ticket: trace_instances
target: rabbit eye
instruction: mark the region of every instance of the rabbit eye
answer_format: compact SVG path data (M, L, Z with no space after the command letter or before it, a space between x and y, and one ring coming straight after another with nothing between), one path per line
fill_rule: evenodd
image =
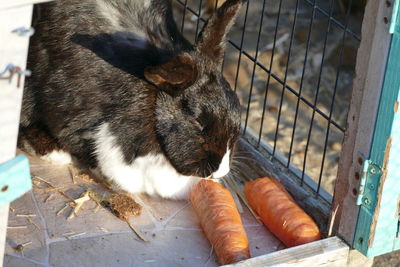
M194 116L194 112L192 110L189 106L189 104L187 100L186 99L182 99L184 100L181 100L180 104L182 109L184 113L188 114L190 116Z

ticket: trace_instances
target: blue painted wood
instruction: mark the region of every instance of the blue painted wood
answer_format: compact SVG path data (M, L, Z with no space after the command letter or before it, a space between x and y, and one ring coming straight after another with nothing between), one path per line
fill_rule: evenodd
M13 159L4 163L0 165L0 203L12 202L12 201L21 196L32 188L32 186L28 160L24 155L19 155Z
M391 157L400 157L400 114L396 115L393 127L394 131L392 134L393 139L392 144ZM394 242L394 246L393 250L400 250L400 192L398 192L396 199L396 194L394 194L392 201L396 203L397 209L395 206L395 212L398 218L397 226L397 230L396 236ZM399 161L393 162L389 161L388 169L390 174L394 176L394 180L397 180L397 183L393 183L394 188L400 189L400 165ZM400 103L400 93L397 101ZM398 112L400 113L400 109ZM394 192L397 190L393 190Z
M395 32L400 33L400 10L399 8L400 4L400 0L395 0L392 14L391 23L389 28L389 32L390 34L394 34Z
M375 128L374 136L370 153L370 161L375 165L374 169L369 168L362 205L360 209L353 246L369 257L372 257L400 249L399 238L396 234L398 229L400 201L400 111L398 107L400 100L400 32L399 28L400 22L400 15L394 19L393 34L387 67L380 102ZM400 8L397 2L396 8L400 12Z

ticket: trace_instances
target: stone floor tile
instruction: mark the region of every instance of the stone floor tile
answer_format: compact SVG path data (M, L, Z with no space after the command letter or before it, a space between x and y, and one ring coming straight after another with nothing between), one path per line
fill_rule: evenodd
M143 207L142 214L129 220L150 242L140 241L130 228L127 223L117 218L107 209L102 207L95 213L96 203L92 200L86 202L76 217L70 220L66 218L72 213L70 208L58 216L56 215L70 200L43 182L38 183L35 177L34 189L10 205L15 210L10 212L9 225L27 225L27 229L9 230L7 236L7 245L6 250L8 254L6 261L10 266L35 266L42 263L47 266L180 266L217 266L214 253L199 225L197 217L189 201L178 201L153 198L143 194L134 196ZM81 178L76 178L74 184L68 166L43 164L34 158L31 162L31 172L33 176L42 178L75 199L88 189L92 189L100 194L111 195L111 191L103 185ZM252 256L262 255L285 247L262 225L255 220L244 204L244 210L241 216L247 232ZM26 246L22 253L15 251L14 247L27 242L33 242ZM34 224L27 221L26 217L17 217L16 214L38 214L31 218ZM35 224L41 229L36 229Z
M239 215L241 215L242 222L244 226L258 226L262 225L262 222L258 222L249 210L245 204L241 201L242 206L243 208L243 212Z
M6 253L22 255L26 258L42 262L44 262L47 254L46 243L46 232L45 226L32 198L32 191L30 191L11 203L8 221L8 228L6 240L6 245L5 249ZM16 251L17 245L26 244L22 252ZM37 215L33 217L19 217L24 215ZM15 229L19 226L26 227L25 229Z
M164 199L156 197L151 197L145 194L142 194L139 196L145 206L147 206L154 217L159 221L164 221L168 220L170 216L174 216L176 212L178 212L184 208L188 203L188 201L176 200L172 200Z
M146 243L134 240L130 235L122 234L113 234L100 237L66 241L51 244L50 249L50 265L55 266L94 266L98 267L107 266L194 266L202 266L208 262L208 266L217 266L217 265L212 255L210 260L210 247L200 231L159 231Z
M34 262L21 258L18 257L20 256L16 256L8 255L6 254L4 257L3 266L6 267L42 267L43 265L39 263Z
M31 164L31 176L37 176L52 184L52 185L56 187L67 188L71 187L72 188L79 188L82 184L74 184L71 175L68 165L38 165L32 166ZM79 182L83 182L81 178Z
M66 197L55 191L49 191L45 183L42 183L38 186L34 186L34 193L38 203L40 203L40 210L46 221L48 233L50 238L63 238L65 234L72 233L76 234L85 233L85 235L89 235L98 233L111 232L129 231L130 229L127 223L117 218L108 210L102 207L95 213L97 205L92 199L83 204L82 208L73 219L67 220L72 211L70 207L58 216L57 213L64 208L69 201ZM43 167L32 168L32 174L40 177L51 183L54 187L61 187L63 191L71 197L75 199L80 197L82 193L89 189L93 189L99 193L109 191L100 184L80 181L78 184L73 184L68 168L64 166L51 167L53 168ZM134 223L139 229L145 227L150 229L155 226L149 217L148 213L144 212L141 216L133 219ZM52 197L46 201L51 193ZM45 189L38 189L39 186Z
M51 163L50 163L39 158L40 157L33 156L30 154L26 153L19 149L17 149L17 155L24 155L28 158L30 166L37 166L46 165L51 166Z
M179 212L175 213L175 217L170 217L169 221L166 224L166 228L169 229L181 228L194 229L200 229L199 221L197 216L194 211L192 206L190 203L186 203L186 204Z
M272 234L266 227L261 225L262 226L249 226L245 227L246 232L249 240L250 253L252 257L254 257L270 253L284 248L283 244L274 236Z

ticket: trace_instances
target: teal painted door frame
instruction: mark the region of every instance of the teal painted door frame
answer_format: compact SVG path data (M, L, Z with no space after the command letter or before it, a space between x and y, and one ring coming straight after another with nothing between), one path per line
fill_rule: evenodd
M1 164L0 165L0 208L2 204L11 202L24 194L28 191L32 189L32 185L28 158L23 155L19 155L13 159Z
M386 69L385 78L382 90L373 139L369 159L365 161L363 175L363 196L359 198L360 209L357 224L353 246L369 258L400 249L400 111L399 107L400 99L400 11L399 0L395 0L392 18L392 23L389 30L392 35L390 51Z

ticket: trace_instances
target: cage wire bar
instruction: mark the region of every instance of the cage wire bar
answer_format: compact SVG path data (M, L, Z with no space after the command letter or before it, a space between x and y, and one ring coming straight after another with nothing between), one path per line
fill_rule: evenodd
M267 154L270 158L278 161L298 178L302 186L308 185L317 197L321 197L328 202L331 202L332 189L328 194L323 186L330 137L333 131L343 137L345 130L344 122L346 121L349 98L339 107L335 102L338 95L339 84L343 83L343 66L345 58L349 56L347 42L355 43L353 53L350 57L354 57L354 65L358 46L360 42L360 29L353 30L349 26L350 20L354 19L352 14L353 0L331 0L327 1L313 0L280 0L275 11L271 13L272 5L278 1L262 0L248 0L241 13L241 19L236 22L235 29L240 32L237 42L231 38L228 41L231 49L226 53L239 53L233 70L234 76L230 82L235 92L248 90L248 97L241 100L244 113L242 125L243 135L253 146ZM194 24L194 43L201 27L212 12L204 5L213 6L214 11L223 0L175 0L175 4L182 17L178 24L186 37L189 33L184 31L188 23ZM333 79L329 84L332 88L329 101L325 106L321 106L322 83L326 77L326 71L328 63L328 51L333 33L338 31L337 37L340 41L335 57L337 61L334 70ZM294 55L299 53L293 49L300 44L296 40L297 28L304 16L309 20L305 32L306 37L303 42L304 49L300 66L296 69L301 73L297 80L296 86L289 82L290 70ZM265 83L262 87L261 115L259 125L250 127L250 120L253 115L251 103L254 99L255 84L261 70L262 78ZM312 138L316 127L323 128L319 130L323 137L318 141L320 148L318 152L320 157L317 174L310 178L308 170L308 162L310 155L316 152L310 150L313 142ZM300 121L310 112L311 113L306 132L301 138L304 143L301 163L293 164L295 156L295 141ZM308 96L305 92L305 86L310 67L312 48L318 46L320 50L319 56L320 63L314 78L316 82ZM290 140L287 144L288 150L285 154L279 150L279 142L283 134L282 120L292 119L289 136ZM242 64L246 60L251 64L249 76L250 81L247 89L239 85L242 69ZM275 84L279 84L278 108L270 112L268 103L272 94L271 89ZM277 113L273 132L269 139L265 135L265 126L268 124L267 120L273 112ZM290 29L286 41L281 41L280 32L284 20L289 21ZM285 56L284 73L277 73L274 68L277 58ZM256 28L256 34L254 39L255 47L254 51L250 51L249 45L245 37ZM293 116L284 107L288 97L295 98ZM345 110L346 115L342 123L335 118L334 113L335 109ZM266 63L260 58L264 48L269 45L270 56ZM266 44L262 34L272 35L272 43ZM249 20L258 18L257 28L249 26ZM345 8L338 18L338 6L343 3L347 4ZM264 24L270 25L273 20L273 30L265 33ZM285 47L283 55L277 53L278 47ZM253 3L258 3L258 9L250 8ZM290 12L283 10L290 3L291 7ZM351 80L347 87L350 92L351 86ZM334 164L337 169L337 159Z

